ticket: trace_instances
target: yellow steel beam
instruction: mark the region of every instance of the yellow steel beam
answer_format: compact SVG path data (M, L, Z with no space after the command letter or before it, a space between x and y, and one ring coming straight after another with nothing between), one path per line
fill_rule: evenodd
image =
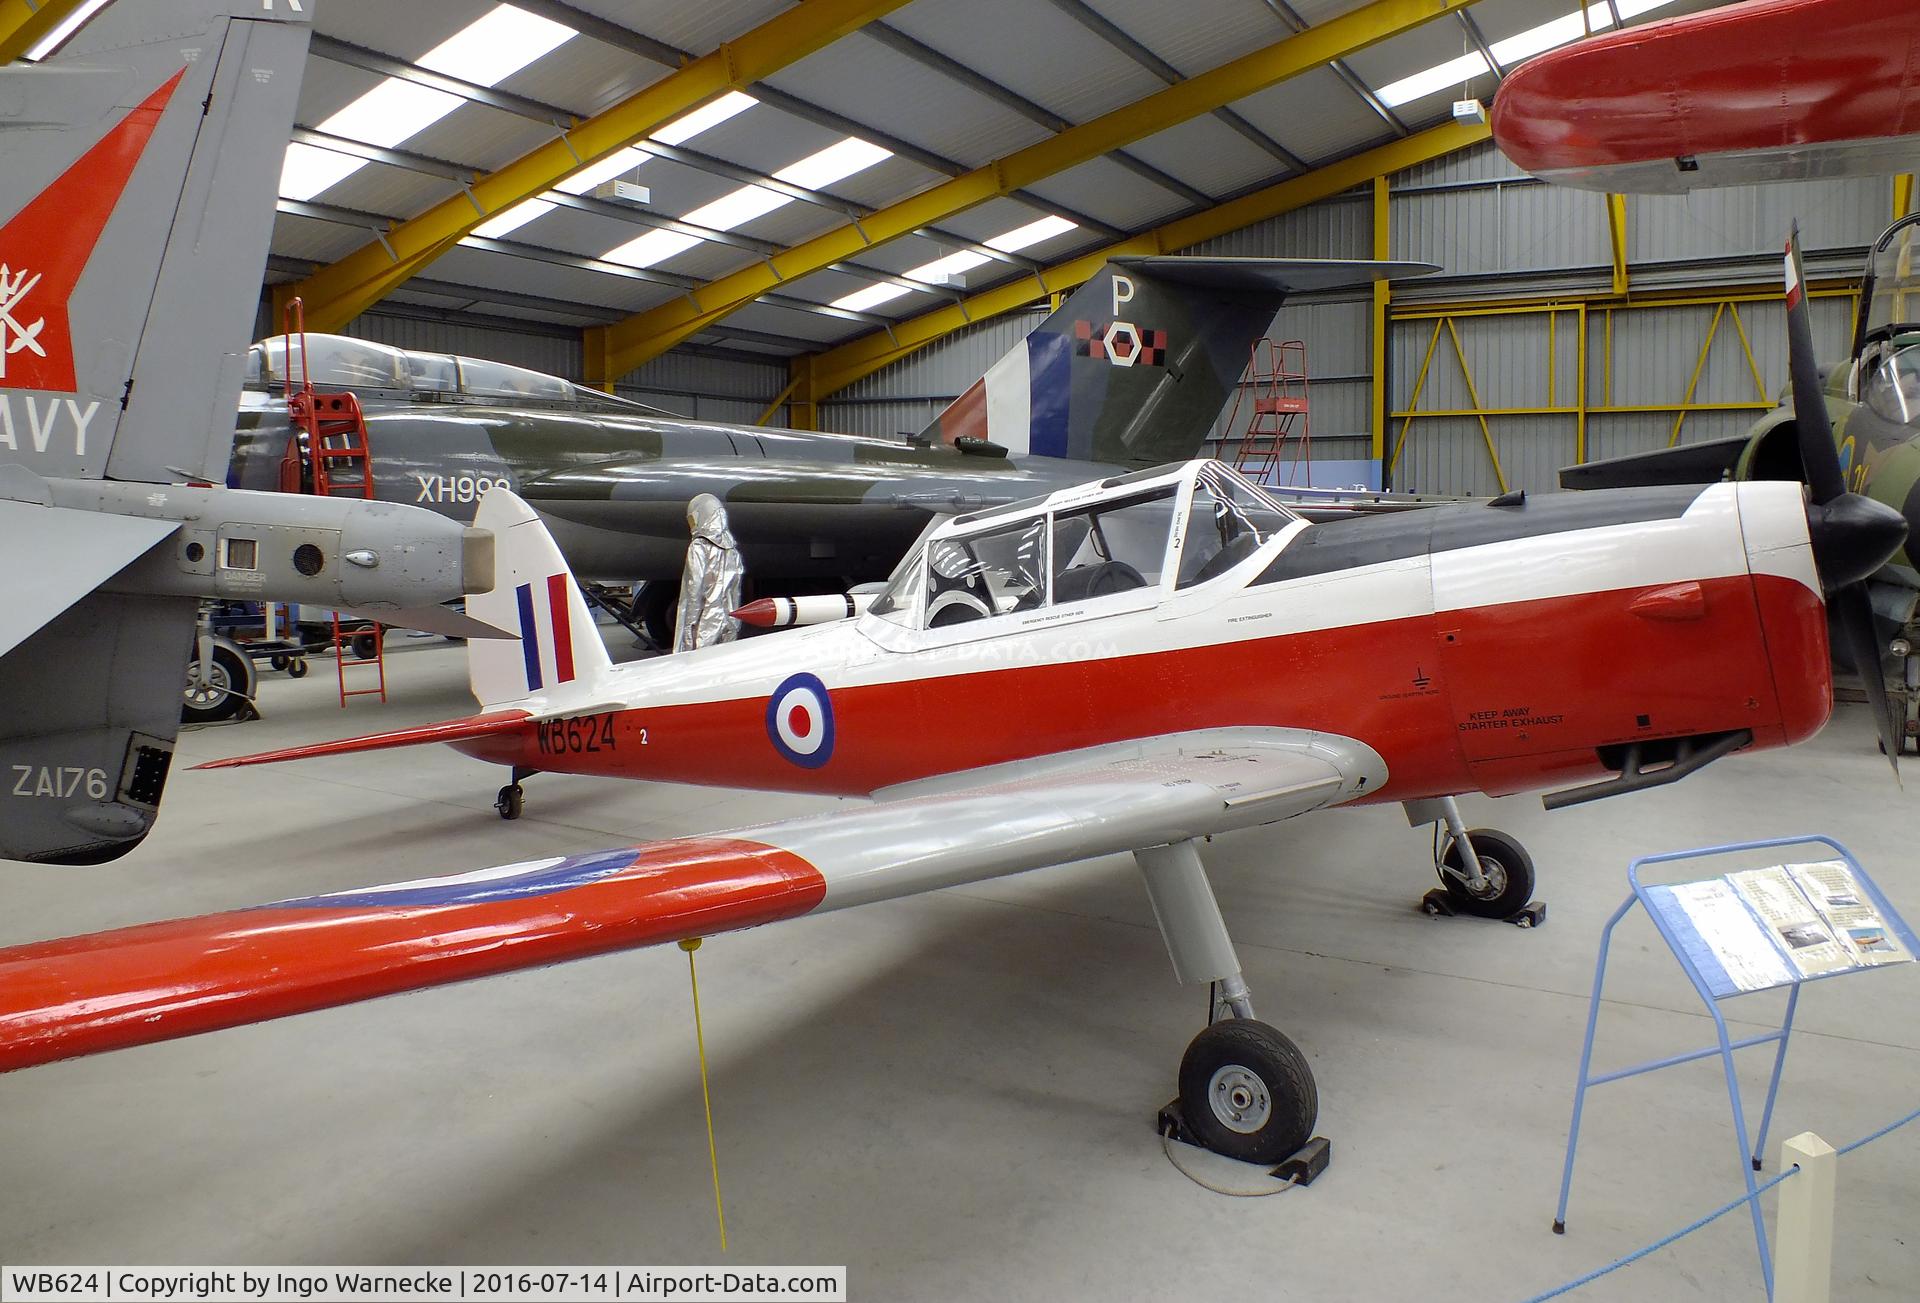
M1607 193L1606 198L1610 246L1612 281L1612 293L1623 296L1628 293L1628 265L1627 260L1625 195L1617 193Z
M20 58L81 6L84 0L0 0L0 64L10 63Z
M804 0L753 30L684 66L474 183L333 264L276 293L276 301L299 294L305 301L309 329L335 331L415 274L487 219L543 192L578 169L605 158L727 90L742 89L901 6L907 0ZM627 367L594 378L611 378Z
M1376 463L1384 458L1387 428L1388 386L1387 364L1389 323L1388 313L1391 297L1389 282L1382 280L1373 283L1370 335L1371 349L1371 456ZM1372 254L1377 261L1391 258L1390 177L1382 173L1374 178L1372 192Z
M1914 173L1900 173L1893 177L1893 190L1892 216L1895 221L1913 211L1914 185Z
M861 337L817 355L814 397L818 400L965 325L994 317L1090 279L1112 257L1168 254L1345 191L1372 178L1389 174L1488 139L1486 125L1449 122L1143 233L895 325L891 329Z
M744 268L683 296L604 328L608 358L620 373L665 351L775 287L962 212L1174 125L1201 115L1466 6L1469 0L1373 0L1366 5L1067 130Z

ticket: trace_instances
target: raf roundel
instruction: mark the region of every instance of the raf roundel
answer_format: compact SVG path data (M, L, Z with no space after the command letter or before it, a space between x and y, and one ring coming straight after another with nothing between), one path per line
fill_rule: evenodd
M835 729L832 707L826 687L819 678L809 673L797 673L785 679L769 697L766 718L768 735L775 749L788 761L805 768L818 768L828 763L834 747Z

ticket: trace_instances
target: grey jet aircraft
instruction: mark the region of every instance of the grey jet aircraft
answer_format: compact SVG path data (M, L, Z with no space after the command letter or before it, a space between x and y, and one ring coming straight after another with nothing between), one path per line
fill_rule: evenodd
M841 590L855 583L884 579L933 516L1004 505L1082 482L1194 457L1245 370L1251 341L1266 331L1287 295L1436 271L1429 263L1141 256L1110 261L917 435L881 438L690 420L609 397L554 377L475 359L409 352L339 336L307 336L305 372L295 345L292 380L358 395L379 496L471 521L479 497L495 484L511 488L540 513L581 579L616 584L646 581L637 611L657 641L665 642L687 543L686 502L705 491L725 502L755 597ZM253 346L229 482L244 488L296 487L305 473L287 416L288 349L283 337Z

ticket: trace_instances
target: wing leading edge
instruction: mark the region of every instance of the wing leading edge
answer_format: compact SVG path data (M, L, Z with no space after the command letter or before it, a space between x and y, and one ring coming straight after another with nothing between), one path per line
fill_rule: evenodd
M0 1072L468 979L725 931L1283 819L1352 798L1382 785L1385 765L1367 746L1346 739L1282 729L1213 730L1099 748L952 778L893 800L712 836L689 837L350 891L0 950Z

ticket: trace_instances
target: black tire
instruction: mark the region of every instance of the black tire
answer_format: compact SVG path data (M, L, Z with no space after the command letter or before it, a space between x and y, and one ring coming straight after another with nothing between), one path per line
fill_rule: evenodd
M503 820L516 820L521 816L524 806L524 791L518 784L511 784L500 788L494 807Z
M1536 883L1534 864L1524 847L1510 835L1491 829L1472 829L1467 834L1489 882L1489 891L1479 895L1470 892L1462 882L1445 872L1438 873L1442 884L1459 912L1486 918L1504 920L1515 916L1532 899ZM1457 843L1450 842L1443 857L1445 866L1465 872L1465 862Z
M353 655L362 660L372 660L379 652L381 635L378 630L367 630L353 634L350 645Z
M305 658L296 658L289 661L286 670L290 678L298 679L304 677L308 671L308 666Z
M1247 1162L1277 1165L1308 1142L1317 1118L1317 1090L1310 1067L1298 1047L1275 1028L1251 1019L1227 1019L1207 1027L1191 1042L1183 1057L1179 1075L1179 1100L1187 1128L1200 1143L1212 1151Z
M183 694L182 721L190 723L212 723L230 720L238 716L255 692L256 680L253 665L243 652L223 640L216 640L212 648L206 687L197 690L192 687L193 669L198 657L197 649L190 657Z
M270 656L269 661L271 668L276 671L287 671L291 662L287 655L277 653Z

